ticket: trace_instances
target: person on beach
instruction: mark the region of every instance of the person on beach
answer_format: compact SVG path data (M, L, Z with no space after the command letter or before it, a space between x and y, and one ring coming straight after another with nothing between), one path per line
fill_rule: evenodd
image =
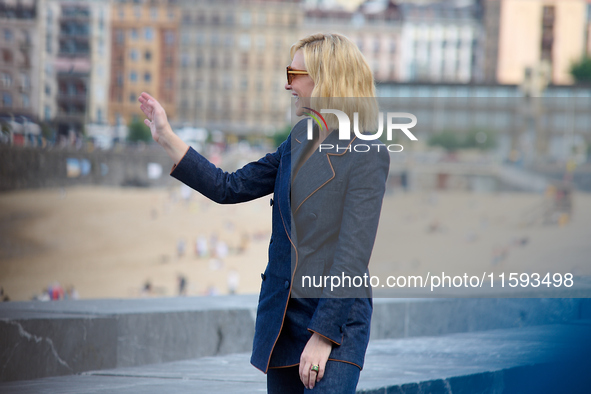
M376 234L389 167L389 155L380 142L373 141L375 149L369 152L357 148L363 141L355 136L341 139L337 116L328 116L312 128L306 117L292 128L290 136L276 150L232 173L224 172L182 141L171 129L164 109L154 97L145 92L138 98L154 140L163 147L174 162L171 175L217 203L228 204L244 202L272 194L272 229L267 266L262 278L251 361L254 366L267 374L267 388L269 393L350 393L355 392L369 339L372 308L371 289L351 293L343 286L337 290L328 285L306 287L304 278L327 276L334 278L361 277L368 274L368 265ZM323 33L308 36L295 43L290 50L292 62L287 68L286 88L293 96L296 115L301 116L320 111L320 105L333 98L361 98L363 111L358 111L357 128L370 132L378 115L373 76L369 66L356 45L343 35ZM339 108L353 116L346 100Z

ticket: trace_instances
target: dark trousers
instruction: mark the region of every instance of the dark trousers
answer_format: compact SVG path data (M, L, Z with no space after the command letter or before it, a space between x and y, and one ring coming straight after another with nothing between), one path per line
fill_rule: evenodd
M301 394L305 393L324 394L354 394L359 379L360 369L355 365L343 362L329 360L326 365L323 379L315 385L314 389L310 390L306 389L300 379L299 374L299 366L269 369L267 375L267 388L268 394Z

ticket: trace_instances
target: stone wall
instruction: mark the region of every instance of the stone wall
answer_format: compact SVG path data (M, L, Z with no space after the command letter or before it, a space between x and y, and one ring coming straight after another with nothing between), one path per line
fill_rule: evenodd
M107 151L103 150L96 150L92 151L54 148L48 149L0 146L0 191L49 187L64 187L78 185L135 186L168 186L174 181L169 175L173 162L166 154L163 149L157 146L137 147L122 147ZM148 167L150 163L154 170L161 169L161 176L149 178Z
M50 376L67 375L88 371L135 366L251 351L254 333L257 295L200 297L123 300L93 300L42 302L16 302L0 303L0 375L0 381L26 380ZM579 319L591 319L591 299L510 299L485 298L481 299L374 299L371 340L380 339L443 335L451 333L470 332L502 328L521 327L572 321Z

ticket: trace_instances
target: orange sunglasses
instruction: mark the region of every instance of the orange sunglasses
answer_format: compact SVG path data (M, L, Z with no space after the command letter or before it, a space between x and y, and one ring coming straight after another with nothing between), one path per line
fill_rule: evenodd
M308 72L303 70L295 70L290 67L292 66L287 66L287 79L288 85L291 85L292 82L294 77L297 75L308 75Z

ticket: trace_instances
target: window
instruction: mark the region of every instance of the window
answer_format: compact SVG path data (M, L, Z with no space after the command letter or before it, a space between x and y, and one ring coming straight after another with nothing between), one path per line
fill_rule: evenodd
M13 32L9 29L4 29L4 41L7 42L11 42L13 38Z
M264 50L266 45L265 38L264 36L261 36L257 37L257 48L260 50Z
M232 78L231 76L225 76L223 82L223 89L227 91L233 90L232 89L233 83Z
M51 86L48 84L46 84L45 87L45 93L47 96L51 95Z
M132 49L130 52L130 57L132 61L137 61L138 59L138 51L136 49Z
M21 86L25 89L29 89L30 87L30 79L28 75L23 73L21 75Z
M173 45L175 41L175 39L174 32L167 30L164 35L165 37L165 43L168 45Z
M141 17L141 7L139 6L135 6L134 9L134 14L136 18L136 19L140 19Z
M250 36L247 34L242 34L240 37L240 48L244 50L249 50L250 48Z
M137 82L137 73L135 71L131 71L130 74L130 81L133 82Z
M190 58L188 54L182 54L181 57L181 66L186 68L187 67L189 66Z
M219 44L220 39L218 34L217 33L213 33L211 37L211 46L213 47L217 47Z
M28 95L24 94L22 96L22 106L25 108L29 108L30 104L29 98Z
M230 12L226 14L226 16L225 23L229 25L233 25L234 23L234 14L231 12Z
M9 93L5 92L3 94L3 106L6 107L12 107L12 97Z
M233 40L233 36L229 35L228 34L225 38L225 45L227 48L231 48L232 47L234 43Z
M228 69L232 67L232 55L227 53L224 59L224 68Z
M151 7L150 14L152 19L154 20L158 19L158 11L157 7Z
M101 35L104 29L104 13L103 9L100 9L99 22L99 29L101 33Z
M190 43L190 37L188 33L186 32L184 32L181 37L181 43L184 45L189 45Z
M2 52L2 58L3 62L8 64L11 63L13 58L12 51L8 49L3 49Z
M116 40L117 44L123 44L125 40L125 36L123 30L121 29L116 29L115 33L116 37Z
M135 103L136 101L136 97L137 97L133 91L131 94L130 92L129 100L131 103Z
M50 54L52 53L52 35L50 34L49 33L46 37L46 52Z
M22 60L21 65L27 68L31 65L30 60L29 53L25 52L26 51L21 51L21 56Z
M12 86L12 78L10 74L6 73L2 73L2 83L5 88L8 88Z
M250 12L246 11L244 11L241 16L241 24L246 27L250 26L251 22L251 16Z
M47 105L45 105L44 108L44 116L45 120L50 120L51 118L51 108Z
M148 49L145 53L144 57L146 61L150 61L151 59L151 53Z
M153 28L149 27L146 27L144 31L145 40L149 41L153 40L154 34Z
M76 90L76 86L74 85L75 84L71 82L67 84L67 94L70 96L75 96L77 92Z
M151 74L148 72L147 71L144 75L144 81L147 82L151 82Z
M138 33L137 29L133 28L130 31L130 36L132 40L137 40L138 38Z
M102 109L100 108L97 109L96 119L97 123L102 123L103 121Z

